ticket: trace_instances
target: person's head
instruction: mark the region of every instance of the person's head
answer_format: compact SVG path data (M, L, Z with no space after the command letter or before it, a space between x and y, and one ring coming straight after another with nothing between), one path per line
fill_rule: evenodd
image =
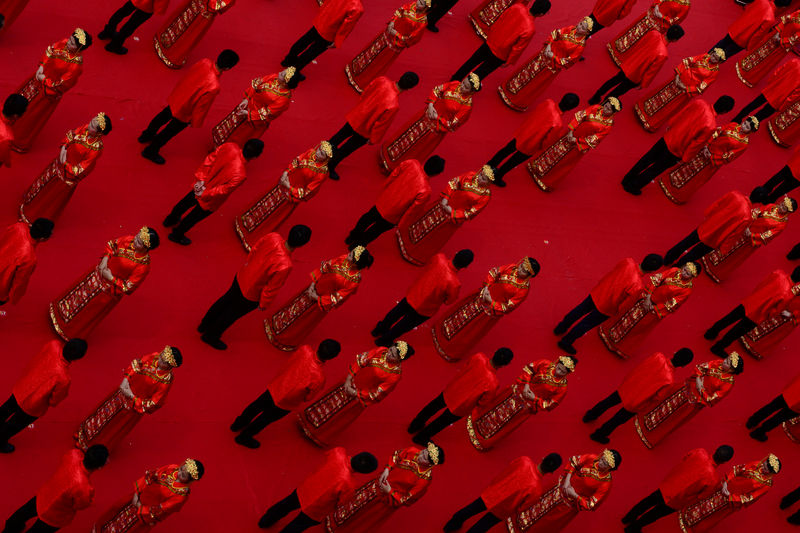
M622 110L622 106L621 102L617 97L609 96L603 101L602 106L602 112L604 116L610 116Z
M405 341L401 340L397 340L388 349L388 358L395 364L399 362L404 361L413 356L415 352L414 348Z
M761 469L763 473L776 474L780 472L782 467L782 464L778 457L774 454L770 453L762 462Z
M722 371L735 375L741 374L743 371L743 358L736 352L731 352L723 361L720 367Z
M102 112L100 112L91 120L88 126L88 131L93 134L108 135L112 129L112 122L109 116Z
M790 279L795 283L800 283L800 266L797 266L792 272L790 276Z
M419 81L419 77L416 73L411 71L407 71L398 79L397 85L400 90L408 90L413 88L418 85Z
M580 104L580 99L578 95L574 93L571 92L564 94L559 102L558 106L562 113L576 108Z
M495 180L495 169L489 165L483 165L477 174L477 179L479 186L486 187Z
M742 121L740 125L742 132L748 134L756 131L759 129L760 123L759 119L754 116L748 116Z
M693 358L693 352L690 348L683 347L674 353L671 359L671 362L674 368L684 367L688 365L692 362Z
M168 370L182 366L182 353L178 348L167 345L160 353L158 361L158 367L162 370Z
M683 29L680 25L675 24L671 26L667 29L666 36L667 41L671 43L679 40L685 35L685 31Z
M224 49L218 56L216 60L216 64L217 68L221 71L226 71L232 69L239 62L239 58L238 54L234 51L229 49Z
M725 51L721 48L718 47L713 49L709 52L709 63L716 64L724 62L726 59L726 55Z
M640 264L640 268L641 268L643 272L653 272L657 270L663 266L663 257L660 255L655 253L646 255Z
M734 450L732 446L728 445L720 445L715 451L713 455L713 460L718 466L730 461L734 455Z
M317 350L317 356L322 361L328 361L333 359L338 356L341 351L341 346L339 342L333 339L326 339L321 341Z
M700 263L694 262L687 262L681 267L680 272L680 276L682 280L690 280L696 278L701 272L702 268Z
M70 37L67 42L67 49L72 52L82 51L92 45L92 36L84 30L80 28L76 28Z
M495 369L501 368L510 364L513 359L513 351L506 347L502 347L495 351L495 352L491 359L492 365Z
M103 467L107 463L109 456L109 450L103 445L97 444L99 445L92 445L85 451L82 463L86 469L92 471Z
M621 460L622 458L620 452L614 449L605 449L600 455L597 460L597 465L600 470L607 471L614 471L618 469L621 464Z
M544 15L548 13L551 8L551 2L548 0L534 0L534 1L529 10L530 14L535 17L539 17Z
M524 278L535 277L540 271L541 267L537 260L533 258L528 256L523 258L517 265L517 275Z
M426 160L423 166L423 169L426 175L430 177L441 174L445 168L445 159L437 155L433 155Z
M142 253L157 248L160 243L160 239L158 233L153 229L147 226L143 226L134 238L133 245L135 251Z
M444 463L445 457L443 449L434 443L429 441L424 449L417 453L417 463L424 468L428 468L433 466L437 466Z
M51 237L54 228L54 224L51 220L43 218L37 218L31 225L29 232L32 238L37 241L45 241Z
M543 474L554 473L562 464L562 460L561 456L557 453L551 453L544 457L540 464L539 469Z
M13 93L7 97L4 103L2 112L5 117L9 119L16 119L24 114L28 106L28 100L20 94Z
M713 105L714 111L719 115L725 114L731 111L735 107L735 102L734 98L728 95L723 95L717 99Z
M287 88L291 90L295 89L298 85L300 81L300 76L297 76L297 70L295 66L290 66L285 69L278 74L278 78Z
M374 258L366 248L360 245L355 247L349 252L348 257L356 266L357 270L361 270L365 268L369 268L374 262Z
M432 1L433 0L417 0L416 3L416 8L417 12L426 12L430 9Z
M575 357L570 355L563 355L558 358L556 365L554 369L554 373L556 377L562 378L573 372L579 360Z
M204 467L202 463L195 459L187 458L179 468L177 473L177 477L180 482L186 484L199 480L204 475Z
M480 91L481 87L481 82L480 78L477 73L472 72L465 77L462 81L460 87L460 91L464 94L471 94Z
M258 157L262 154L264 147L264 142L259 139L253 138L246 141L242 149L242 154L245 159L249 161Z
M469 249L463 249L458 252L455 255L452 262L454 267L458 270L465 268L473 262L474 258L474 253Z
M303 246L309 242L312 234L312 229L305 225L299 224L292 227L289 231L287 239L287 243L290 248L295 249Z
M796 200L788 196L784 196L783 199L778 202L778 212L783 215L789 213L793 213L797 208L797 204Z
M373 472L378 468L378 461L374 455L368 452L360 452L352 457L350 461L351 468L356 472L366 474Z
M65 343L62 349L62 355L66 361L71 362L80 359L84 357L88 348L88 344L84 339L74 338Z
M315 159L317 163L322 163L329 160L333 154L333 148L330 142L323 140L317 147L315 153Z
M592 30L594 25L594 21L589 16L585 16L576 26L576 32L580 35L588 35Z

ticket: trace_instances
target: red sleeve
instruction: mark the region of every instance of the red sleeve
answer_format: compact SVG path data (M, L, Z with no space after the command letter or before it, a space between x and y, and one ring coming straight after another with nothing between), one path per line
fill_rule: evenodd
M10 301L15 304L18 303L26 291L31 277L37 265L37 261L35 257L33 258L29 258L18 266L14 272L9 297Z
M264 286L261 293L259 301L259 307L262 309L266 309L275 297L280 289L285 283L290 273L291 269L289 268L282 268L272 275Z
M370 144L377 144L382 139L395 117L398 111L397 107L389 109L385 109L373 124L370 133L370 138L369 140Z
M199 99L192 111L191 126L196 128L201 127L209 111L211 106L219 91L218 90L204 93Z
M56 378L56 381L53 385L48 402L51 407L57 405L64 400L67 396L69 391L70 385L70 381Z
M342 45L344 40L350 33L363 13L363 9L359 3L358 7L350 10L346 15L344 20L343 20L336 33L334 41L334 45L339 49Z
M215 162L217 158L219 151L219 147L218 149L208 154L205 158L203 162L198 169L194 172L195 179L201 181L208 181L210 177L209 178L209 173Z

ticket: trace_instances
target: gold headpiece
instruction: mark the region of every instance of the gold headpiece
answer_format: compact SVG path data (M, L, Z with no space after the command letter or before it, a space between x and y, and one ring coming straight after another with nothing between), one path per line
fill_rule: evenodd
M698 270L697 265L693 262L687 262L685 266L689 269L690 274L695 278L698 274Z
M398 353L402 361L403 360L405 359L408 352L408 343L404 341L400 340L399 340L395 342L395 343Z
M489 180L493 182L495 181L495 177L494 172L491 166L489 165L483 165L482 169L481 170L483 173Z
M358 245L360 246L356 246L353 250L353 257L355 261L358 261L366 250L367 249L363 246Z
M783 204L787 209L790 213L794 211L794 207L791 198L788 196L784 196L783 200Z
M721 61L725 61L726 59L726 55L725 51L721 48L718 47L713 49L713 52L719 57Z
M162 351L160 355L164 360L166 362L173 368L177 367L177 363L173 352L171 347L168 344Z
M468 75L468 79L469 79L474 91L476 91L480 89L481 85L480 77L475 73L473 72Z
M99 126L100 130L105 130L106 126L106 115L104 112L100 112L95 118L96 118L98 123L98 128Z
M199 479L199 471L197 463L194 459L187 458L184 464L188 472L194 481Z
M752 115L745 118L751 121L754 130L758 130L759 128L760 122L758 118Z
M729 356L730 362L730 363L733 369L738 368L741 359L738 353L736 352L731 352Z
M439 456L439 447L432 442L428 442L427 447L426 446L432 465L438 465L440 457Z
M522 263L524 267L531 276L532 276L536 273L535 272L530 259L527 255L526 257L523 258Z
M616 112L620 112L622 108L620 100L617 98L612 96L607 98L608 102L611 103L612 106Z
M768 463L773 471L774 473L778 473L781 468L781 463L778 457L774 454L770 453L767 459Z
M85 46L87 42L87 37L86 33L83 29L79 28L76 28L73 33L76 38L81 46Z
M321 150L325 153L328 158L331 158L333 154L332 145L327 141L322 141L319 146Z
M561 356L558 358L558 362L562 364L564 366L571 372L573 372L575 368L575 364L573 359L567 356Z
M590 31L593 29L594 23L593 19L589 16L587 16L582 19L582 22L586 22L588 30Z
M432 0L425 0L425 3L428 8L430 8L432 5Z
M293 77L296 73L296 67L292 66L285 68L284 78L284 82L288 83Z
M139 237L146 248L150 249L151 242L150 241L150 228L144 225L140 230L138 234Z
M610 449L603 449L602 456L611 469L614 469L616 466L616 462L615 457L613 453Z

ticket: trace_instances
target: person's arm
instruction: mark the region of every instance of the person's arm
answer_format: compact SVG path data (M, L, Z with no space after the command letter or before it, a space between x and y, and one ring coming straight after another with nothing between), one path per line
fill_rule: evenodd
M398 110L396 107L392 109L385 109L373 124L370 133L369 144L377 144L382 139L396 115Z
M18 303L26 291L31 277L36 268L37 263L35 259L31 261L26 261L16 267L12 277L11 287L9 293L9 300L13 303Z
M52 407L56 406L64 400L67 396L69 391L70 385L70 381L57 380L53 385L48 399L48 405Z
M337 49L341 47L345 39L350 33L363 13L363 10L356 9L352 9L347 12L344 19L337 30L334 40L334 45Z
M201 127L218 92L205 92L199 99L193 108L191 120L191 126L195 128Z
M259 300L259 307L261 310L265 310L275 297L280 289L285 283L291 271L289 268L282 268L271 275L262 289Z

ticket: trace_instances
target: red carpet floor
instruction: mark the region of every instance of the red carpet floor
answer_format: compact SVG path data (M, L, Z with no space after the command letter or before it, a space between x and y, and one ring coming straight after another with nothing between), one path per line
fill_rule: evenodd
M289 159L337 130L358 98L345 81L343 66L384 25L398 1L367 0L365 14L342 48L325 52L296 93L294 105L265 135L265 154L249 166L249 179L223 208L190 232L195 244L185 249L165 240L153 254L152 273L136 294L126 299L91 336L88 356L73 366L73 387L67 400L14 440L19 451L0 459L0 520L26 501L54 469L78 422L121 380L121 372L131 359L173 343L186 355L166 406L139 425L105 469L96 474L97 502L64 531L89 531L94 519L146 469L196 456L206 464L207 476L194 487L190 503L160 530L177 532L256 531L256 521L266 507L289 492L322 459L322 452L300 436L290 416L261 433L262 448L254 452L235 445L227 426L244 405L258 395L285 358L266 342L259 313L252 313L227 332L228 352L216 352L200 342L194 330L205 309L226 289L245 255L232 229L232 218L276 180ZM166 69L155 57L150 40L161 19L148 21L130 42L127 57L111 56L98 43L85 54L85 75L66 97L29 154L19 157L0 176L0 224L14 223L20 195L56 153L65 130L82 125L101 109L115 120L97 169L79 188L50 241L39 247L39 265L24 300L0 318L0 393L7 394L26 361L52 336L46 317L47 303L97 260L107 239L133 233L143 224L157 225L192 183L192 173L210 147L210 128L235 105L252 77L275 71L288 46L308 28L316 9L313 0L242 0L212 28L191 58L213 57L225 46L238 50L242 62L222 78L223 88L203 128L187 130L163 150L168 165L159 168L140 157L136 136L158 110L182 73ZM488 269L529 254L538 258L543 268L526 302L475 348L486 352L507 345L517 353L513 365L501 371L501 381L508 384L526 361L559 355L550 329L619 258L664 251L693 228L708 204L732 188L748 191L783 166L790 155L759 132L745 155L717 175L687 206L674 206L652 185L638 199L622 193L619 178L659 136L644 133L630 111L641 92L632 91L612 133L553 194L544 195L521 170L507 177L509 188L496 190L488 209L453 238L444 251L474 248L477 260L463 275L464 291L476 287ZM731 396L713 410L707 410L652 452L645 449L630 425L619 429L611 442L625 457L609 498L596 513L585 513L570 525L569 531L620 531L619 519L636 500L651 492L668 469L690 448L735 445L734 465L776 452L786 467L765 499L724 524L728 531L788 531L777 503L800 479L798 449L776 430L765 445L749 439L743 425L745 417L772 397L798 369L796 334L765 362L749 358ZM438 531L454 510L474 499L489 480L512 459L524 453L539 458L553 450L567 456L599 450L579 418L586 408L612 391L637 361L623 362L606 351L593 333L578 343L580 363L562 407L536 417L490 453L480 454L469 444L462 424L439 435L448 457L423 501L398 513L382 532ZM318 261L342 254L344 234L373 203L382 179L375 164L376 147L365 147L339 167L342 181L326 183L316 199L296 211L289 223L307 222L314 230L312 243L295 254L295 268L276 305L304 285ZM404 368L403 382L381 405L367 411L339 441L351 451L369 450L385 461L393 450L410 444L404 428L416 411L438 393L457 369L435 355L427 327L408 336L419 352ZM701 333L774 268L792 269L783 256L800 236L800 222L794 220L788 231L746 264L721 287L702 276L690 301L650 336L642 352L693 347L698 363L712 357ZM355 353L370 348L369 329L401 296L418 271L401 259L389 234L370 246L376 260L355 297L326 320L310 341L332 336L343 342L343 354L327 368L330 383L342 375ZM33 0L15 24L0 36L0 94L8 94L33 71L44 48L80 25L95 35L119 2ZM395 128L416 112L432 85L445 81L480 43L465 18L476 0L462 0L440 24L440 34L429 34L393 66L393 77L412 67L423 78L419 87L404 96ZM480 166L508 139L523 117L504 106L494 91L511 70L497 70L476 99L471 120L441 145L449 177ZM722 37L740 11L730 0L697 0L684 24L687 38L670 47L670 64L706 50ZM546 95L554 97L575 89L584 100L615 71L604 44L648 5L640 0L630 18L598 33L590 40L584 62L559 77ZM555 0L523 60L539 48L548 30L573 23L591 10L591 0ZM737 98L737 109L759 94L738 82L731 62L708 92L709 101L727 92ZM678 530L676 518L668 518L649 529L654 533ZM446 177L437 177L433 189L442 188Z

